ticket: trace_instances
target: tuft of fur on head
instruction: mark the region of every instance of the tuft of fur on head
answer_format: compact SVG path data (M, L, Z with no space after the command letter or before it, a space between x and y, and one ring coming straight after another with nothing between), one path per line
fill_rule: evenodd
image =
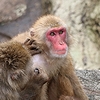
M23 85L25 83L24 80L27 81L25 70L26 70L26 66L30 58L30 54L27 49L25 50L24 46L21 45L23 44L13 41L10 41L2 43L0 45L0 80L4 81L6 84L10 85L13 89L20 88L20 83L21 85L23 81ZM14 80L10 77L14 76L15 78Z
M66 24L59 18L55 16L51 15L47 15L40 17L35 23L33 26L34 31L34 35L35 35L37 39L38 36L38 40L39 38L41 42L42 41L45 39L44 35L45 31L46 33L48 29L49 31L50 28L63 26L66 27ZM42 39L43 40L41 40L41 39Z

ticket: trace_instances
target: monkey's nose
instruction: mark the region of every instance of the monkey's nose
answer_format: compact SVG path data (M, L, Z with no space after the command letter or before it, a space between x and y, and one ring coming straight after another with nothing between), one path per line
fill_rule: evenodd
M60 41L59 44L62 45L65 43L62 41Z

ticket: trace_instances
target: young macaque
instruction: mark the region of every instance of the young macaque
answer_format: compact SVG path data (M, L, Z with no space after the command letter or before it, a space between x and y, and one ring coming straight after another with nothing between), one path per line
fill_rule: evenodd
M88 100L88 98L84 92L79 80L76 75L74 68L73 61L70 54L69 50L70 46L70 36L68 33L67 27L65 23L59 18L52 15L49 15L41 17L38 21L37 19L36 23L33 26L33 31L30 32L31 37L30 37L28 33L24 33L26 34L26 36L23 34L18 36L13 39L18 40L23 43L25 41L20 41L21 38L23 38L26 40L27 38L33 38L41 49L41 53L32 56L32 62L33 62L35 66L43 66L43 70L44 68L49 77L49 79L48 83L43 86L43 91L47 91L47 96L48 100Z
M37 97L37 95L41 95L39 93L41 90L42 86L46 83L48 78L46 73L39 67L39 68L35 66L34 65L31 61L31 55L28 50L27 45L29 48L28 44L22 44L18 42L14 41L10 40L12 41L5 42L0 44L0 100L27 100L25 99L21 99L22 95L23 97L23 92L26 86L30 87L30 85L34 86L31 88L34 88L32 92L33 92L32 99L38 100L40 99L34 99ZM36 54L36 51L35 52ZM38 54L38 51L37 52Z

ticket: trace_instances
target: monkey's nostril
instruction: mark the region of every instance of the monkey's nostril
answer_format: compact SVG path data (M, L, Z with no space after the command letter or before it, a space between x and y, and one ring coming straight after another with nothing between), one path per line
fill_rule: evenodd
M59 44L62 45L65 43L62 41L60 41Z

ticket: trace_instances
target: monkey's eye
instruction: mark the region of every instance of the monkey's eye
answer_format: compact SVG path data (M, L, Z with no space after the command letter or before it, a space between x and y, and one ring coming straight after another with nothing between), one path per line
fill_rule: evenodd
M60 29L59 34L63 34L63 30L61 30Z
M53 36L56 34L53 32L51 32L50 35Z

